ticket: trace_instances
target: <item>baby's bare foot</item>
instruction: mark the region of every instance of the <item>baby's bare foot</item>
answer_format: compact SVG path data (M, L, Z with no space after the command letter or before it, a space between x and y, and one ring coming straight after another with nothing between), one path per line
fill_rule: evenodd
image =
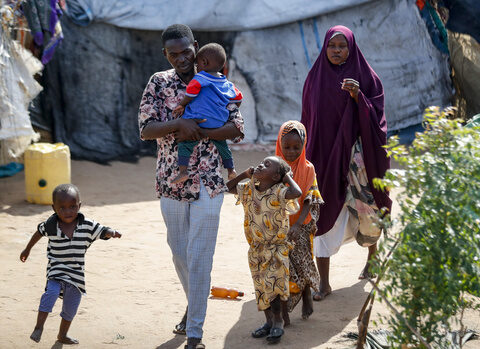
M38 329L36 327L30 336L30 340L31 339L36 342L39 343L42 335L43 329Z
M62 343L63 344L67 344L71 345L75 344L79 344L79 341L75 339L71 338L67 336L62 337L58 336L57 338L58 342Z

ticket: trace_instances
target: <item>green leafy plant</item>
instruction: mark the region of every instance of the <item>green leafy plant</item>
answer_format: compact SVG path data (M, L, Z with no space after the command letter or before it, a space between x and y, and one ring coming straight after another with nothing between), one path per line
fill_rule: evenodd
M445 348L445 333L451 330L459 330L461 336L465 329L461 319L466 308L479 308L478 298L480 294L480 127L462 127L461 120L453 119L455 111L451 109L440 110L437 106L426 109L424 117L424 132L418 134L410 147L401 146L397 138L392 138L387 146L389 154L401 167L389 170L384 179L374 181L375 186L381 188L399 188L398 200L400 211L397 221L388 223L399 225L399 233L386 236L380 248L375 272L382 275L382 286L378 289L384 300L396 311L386 320L392 329L391 343L396 347L407 345L419 348ZM388 263L382 263L385 257L389 251Z

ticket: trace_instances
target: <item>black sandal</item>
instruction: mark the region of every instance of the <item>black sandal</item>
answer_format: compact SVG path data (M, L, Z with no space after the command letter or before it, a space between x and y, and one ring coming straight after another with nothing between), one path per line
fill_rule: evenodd
M173 331L174 334L185 335L186 335L186 324L187 320L188 306L186 310L186 311L180 323L178 323L175 327Z
M264 325L257 329L252 332L251 334L253 338L262 338L270 334L271 327L272 326L266 323Z
M266 338L267 342L270 344L275 344L279 342L284 333L284 330L280 328L271 328L269 335Z
M201 342L201 338L188 338L187 341L187 343L184 348L187 349L204 349L206 348L204 344Z

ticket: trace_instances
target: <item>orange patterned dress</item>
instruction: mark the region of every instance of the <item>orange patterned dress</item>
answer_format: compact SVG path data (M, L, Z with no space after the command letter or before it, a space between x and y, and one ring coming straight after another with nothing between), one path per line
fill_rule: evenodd
M299 208L297 200L289 200L284 198L288 188L284 183L276 184L263 192L258 191L251 180L245 183L238 184L237 189L238 197L237 204L242 204L244 208L244 228L246 239L250 246L248 253L249 265L253 279L258 310L262 311L270 308L270 302L279 296L281 300L287 301L289 297L289 253L293 247L292 243L287 240L287 236L289 229L289 215L297 212Z

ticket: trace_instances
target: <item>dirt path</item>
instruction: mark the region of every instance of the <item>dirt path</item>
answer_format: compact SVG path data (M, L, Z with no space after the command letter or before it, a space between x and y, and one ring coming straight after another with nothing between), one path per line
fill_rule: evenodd
M69 334L80 340L79 348L112 348L116 347L174 349L183 347L185 337L172 335L172 327L181 317L187 303L171 261L171 254L166 242L166 233L157 200L153 192L154 158L143 158L136 164L114 162L110 167L82 161L72 161L72 181L80 187L84 214L125 234L120 240L98 241L90 248L86 258L86 280L88 296L84 297ZM27 263L21 264L18 257L37 225L51 214L51 207L27 204L24 200L24 180L22 172L13 177L0 179L0 313L0 348L62 348L55 340L60 318L61 302L57 303L52 314L47 321L42 340L38 345L28 338L34 326L40 297L45 286L46 240L41 240L34 248ZM263 315L256 310L252 283L246 258L247 246L243 234L243 209L235 204L234 196L227 194L222 208L219 234L212 275L212 285L231 287L244 291L246 296L240 301L209 299L204 340L208 348L265 348L266 342L250 338L250 331L263 322ZM331 282L335 292L323 301L314 304L314 313L308 321L301 321L300 306L291 314L292 324L277 348L350 348L353 342L344 340L343 335L348 331L356 331L356 317L370 288L365 282L357 279L365 260L367 251L352 243L343 247L331 262ZM265 152L236 152L234 156L239 170L256 163L265 156ZM467 314L467 322L470 328L480 331L480 315ZM387 314L383 304L375 303L373 319L378 319L378 313ZM478 347L479 340L464 346L471 349Z

